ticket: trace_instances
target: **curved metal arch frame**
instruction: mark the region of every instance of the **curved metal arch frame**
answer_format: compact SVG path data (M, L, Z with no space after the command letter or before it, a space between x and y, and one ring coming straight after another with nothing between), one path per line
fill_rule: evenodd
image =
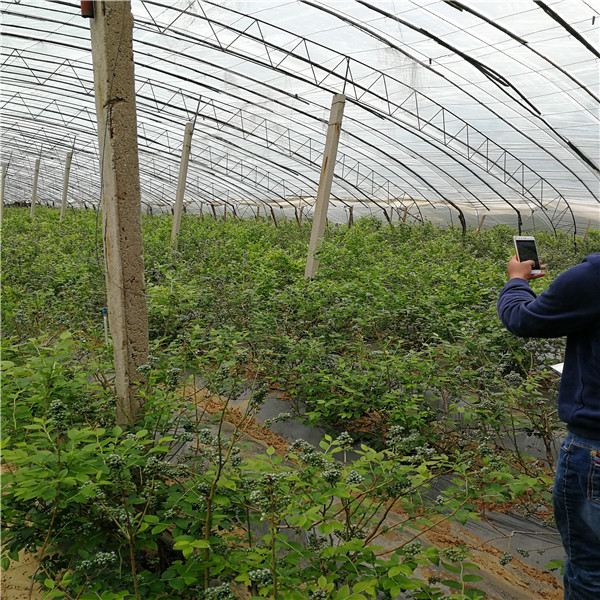
M479 155L488 164L492 162L495 167L505 174L503 179L490 172L488 169L484 169L495 178L505 184L509 181L514 181L516 186L513 190L524 196L527 194L537 207L547 211L543 204L543 200L537 198L531 188L539 183L542 189L546 184L546 188L554 189L556 193L555 201L560 202L564 202L572 217L574 231L576 231L576 224L574 216L569 203L559 191L555 189L553 185L544 178L528 167L514 155L504 149L501 149L499 158L495 161L490 161L488 156L485 156L480 150L483 145L489 146L490 142L497 147L497 144L487 136L468 123L464 121L456 115L451 115L463 123L462 128L454 135L448 137L463 144L466 150L466 154L462 156L473 162L473 156ZM415 113L410 113L417 119L417 124L416 128L422 131L425 126L430 125L435 129L443 133L445 139L448 133L438 126L432 124L433 119L441 112L451 114L451 112L430 99L423 95L429 101L437 106L436 112L430 119L422 119L418 113L418 106ZM328 75L334 75L342 79L348 75L351 69L346 69L346 73L343 75L324 68L320 65L309 59L300 55L287 52L287 54L299 60L309 63L312 69L316 67L328 73ZM248 34L247 30L232 29L240 37L250 37L256 42L262 43L265 47L275 51L284 52L281 48L278 48L264 39ZM231 45L226 48L220 43L215 45L205 40L200 40L196 39L195 41L206 45L214 49L219 49L242 59L241 55L231 50ZM510 156L517 164L517 168L509 171L499 164L502 157L506 163L506 156ZM472 146L469 141L469 129L478 134L483 141L476 146ZM323 85L317 81L316 74L314 82L304 78L300 78L298 75L283 71L288 75L301 79L306 82L311 83L326 90L330 90L332 88ZM251 59L263 65L275 70L281 70L282 60L276 68L270 60L271 65L266 65L266 61L261 63L257 58ZM533 173L535 181L533 185L529 186L525 184L525 178L527 173ZM366 92L372 92L353 81L352 86L356 89L362 89L363 97ZM458 140L457 135L466 128L466 140ZM381 72L381 78L392 80L404 86L405 84L394 79ZM593 197L597 198L594 194L578 176L577 174L571 171L572 174L580 180ZM422 95L415 90L411 90L409 96L413 96L417 98ZM276 26L262 22L252 17L246 17L273 28ZM304 44L319 45L314 42L301 38ZM541 145L533 140L528 140L542 149L551 154L548 150L541 147ZM393 103L389 100L379 96L379 100L384 100L390 107ZM229 27L224 23L215 21L214 22L225 29ZM515 176L518 171L522 174L520 182ZM420 127L418 123L422 120L424 121L424 125ZM397 105L395 110L402 109L402 105ZM355 60L348 57L344 57L346 61ZM385 116L393 117L393 110L390 114ZM562 163L565 169L569 170L568 166ZM482 168L482 164L473 163ZM303 1L302 3L313 4L313 3ZM558 212L555 205L554 213ZM290 32L284 31L291 35L295 35ZM153 3L148 0L144 3ZM347 83L344 79L344 88ZM338 65L343 64L343 59ZM554 159L560 162L557 158L553 156ZM205 2L209 4L215 4L211 2ZM445 123L445 117L441 118ZM187 11L180 11L184 13ZM362 105L360 101L357 102Z
M315 43L310 41L309 39L308 43ZM546 210L547 210L547 207L545 207L541 206ZM271 27L274 25L270 24L268 25ZM350 60L350 57L348 57L348 60ZM382 76L385 76L385 74L382 74ZM419 118L417 114L417 119ZM68 3L64 3L62 4L66 4ZM76 71L75 74L77 75ZM468 148L468 143L467 146ZM514 171L513 174L514 176ZM505 183L507 182L502 182ZM500 160L499 158L498 160ZM63 63L64 65L64 62ZM443 107L442 108L443 110ZM556 213L556 210L555 211Z

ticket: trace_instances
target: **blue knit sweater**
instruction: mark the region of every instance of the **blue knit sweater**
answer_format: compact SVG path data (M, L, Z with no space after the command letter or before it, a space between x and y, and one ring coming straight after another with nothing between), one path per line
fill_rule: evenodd
M497 306L499 316L506 328L512 333L522 337L556 337L567 336L564 367L559 390L558 413L570 431L587 439L600 440L600 252L586 256L582 262L561 274L537 298L526 280L518 278L509 280L500 293Z

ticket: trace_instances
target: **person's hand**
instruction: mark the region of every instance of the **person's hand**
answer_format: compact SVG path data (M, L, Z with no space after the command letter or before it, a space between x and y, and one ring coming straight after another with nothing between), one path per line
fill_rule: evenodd
M520 278L528 281L534 279L544 276L545 274L546 265L540 265L542 272L538 274L533 274L532 270L535 264L534 260L531 260L520 262L519 261L516 255L512 257L507 266L507 271L510 279L516 278Z

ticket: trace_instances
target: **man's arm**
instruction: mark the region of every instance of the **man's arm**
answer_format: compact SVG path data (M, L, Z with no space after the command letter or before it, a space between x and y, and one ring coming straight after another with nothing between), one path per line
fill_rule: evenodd
M501 292L498 301L498 313L505 327L514 334L525 337L561 337L584 329L600 316L600 263L587 261L569 269L559 276L538 298L530 288L527 280L537 277L531 275L531 267L527 268L524 263L514 263L512 258L508 268L510 280Z

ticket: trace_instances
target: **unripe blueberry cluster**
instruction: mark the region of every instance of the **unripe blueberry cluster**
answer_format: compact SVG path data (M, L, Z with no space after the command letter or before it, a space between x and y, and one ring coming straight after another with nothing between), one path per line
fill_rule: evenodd
M232 591L229 583L223 583L221 585L209 588L204 591L203 600L235 600L235 597Z
M115 453L111 453L106 457L105 461L107 465L111 470L118 471L126 466L126 462L125 458Z
M171 387L175 387L179 383L179 379L181 374L181 370L177 368L172 367L172 368L167 369L166 376L166 382L167 386Z
M422 545L418 542L414 542L405 546L402 550L402 552L405 556L410 557L415 557L420 551L422 547Z
M148 376L152 369L151 365L147 363L138 366L136 369L137 372L144 376Z
M269 585L272 581L272 575L270 569L258 569L247 572L250 579L258 585L263 587Z
M161 460L154 456L149 456L146 461L146 464L143 470L144 470L145 474L151 476L160 476L167 477L175 475L173 466L167 461Z
M456 562L460 562L465 560L467 555L463 550L456 548L446 548L443 553L446 558L451 562L455 563Z
M340 448L347 451L352 449L353 442L353 438L350 434L346 432L342 432L336 439L335 441Z
M56 428L60 429L64 428L66 424L67 414L67 410L63 403L59 400L53 400L49 405L47 414L52 423Z
M115 552L98 552L93 558L81 560L75 568L80 571L88 571L94 569L101 569L113 566L117 561L117 556Z
M280 414L273 418L274 419L269 419L265 420L264 425L265 427L269 427L274 424L278 422L283 422L291 420L294 417L289 413L280 413Z
M341 467L337 464L331 464L328 468L324 470L322 475L324 480L331 485L335 485L339 480L342 471Z
M351 470L346 478L346 484L349 485L359 485L363 482L364 478L364 477L354 470Z

